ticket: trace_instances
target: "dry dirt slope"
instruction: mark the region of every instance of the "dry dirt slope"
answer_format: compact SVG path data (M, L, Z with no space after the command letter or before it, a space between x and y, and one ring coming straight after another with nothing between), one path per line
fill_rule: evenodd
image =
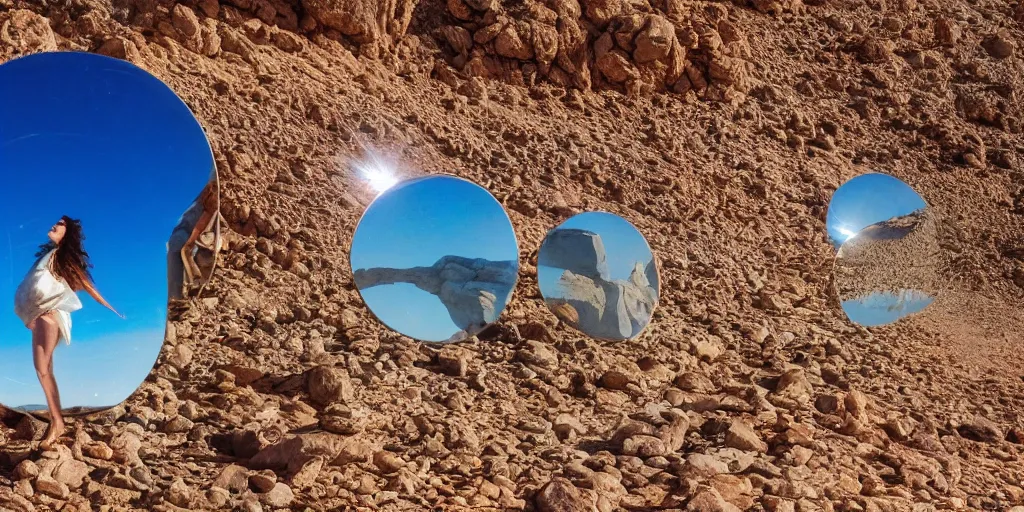
M169 343L150 379L124 407L78 425L73 443L53 454L32 451L42 426L10 415L0 431L0 505L13 510L155 509L329 510L349 507L391 510L486 508L540 510L1006 510L1024 503L1024 382L1021 378L1024 181L1020 165L1021 7L998 1L705 2L678 0L640 4L610 0L531 2L332 2L328 0L46 1L0 0L0 59L55 48L95 51L131 60L166 81L188 102L209 132L224 183L225 213L235 234L211 293L175 317ZM521 286L499 328L480 341L442 349L418 344L382 330L360 303L347 271L346 247L368 196L350 177L349 164L363 142L398 150L408 172L451 172L485 185L507 206L520 238L524 266ZM829 196L844 180L869 170L889 172L912 185L950 220L947 270L960 290L911 322L869 332L848 326L830 293L831 252L823 224ZM600 208L624 215L648 236L660 259L664 293L652 327L634 343L601 346L555 324L537 294L533 253L546 231L574 212Z

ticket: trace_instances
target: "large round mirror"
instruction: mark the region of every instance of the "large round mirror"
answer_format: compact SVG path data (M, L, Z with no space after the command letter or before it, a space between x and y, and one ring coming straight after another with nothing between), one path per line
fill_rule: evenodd
M644 236L631 224L620 216L604 212L585 212L572 217L550 232L544 240L538 254L538 279L540 291L551 311L563 321L595 339L622 340L637 337L650 321L659 296L658 270L651 250Z
M117 405L133 394L152 369L165 339L169 295L179 297L184 286L208 276L182 258L193 254L218 205L213 155L204 132L186 105L163 82L128 62L86 53L59 52L33 54L0 65L0 171L6 179L0 193L0 402L6 407L40 414L59 426L64 415L94 412Z
M934 301L941 287L939 279L939 247L935 212L914 189L897 178L879 173L860 175L848 181L836 191L829 205L826 227L830 240L837 250L835 269L835 284L842 309L852 322L867 327L885 325L921 311Z
M399 333L421 341L436 342L460 341L474 335L498 319L509 300L518 278L518 247L514 230L504 209L487 190L469 181L456 177L440 175L410 179L389 188L372 202L360 221L353 237L350 258L355 284L368 307L382 322Z

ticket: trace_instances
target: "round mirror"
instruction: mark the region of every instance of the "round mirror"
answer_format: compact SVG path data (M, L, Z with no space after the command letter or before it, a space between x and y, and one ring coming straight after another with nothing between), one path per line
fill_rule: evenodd
M647 241L636 228L622 217L607 212L585 212L572 217L547 234L538 253L538 280L541 293L552 312L563 321L595 339L622 340L638 336L649 323L659 296L658 269Z
M163 82L128 62L86 53L59 52L33 54L0 65L0 170L6 178L0 194L0 402L6 407L42 415L59 426L64 415L89 413L116 406L136 391L154 366L165 338L170 278L179 288L189 281L181 256L190 252L189 237L204 230L193 228L217 206L213 154L202 129L185 104ZM202 191L199 207L188 208Z
M469 338L497 320L509 300L518 276L518 247L514 230L504 209L487 190L469 181L451 176L430 176L407 180L391 187L372 202L360 221L353 236L350 258L355 284L367 306L382 322L399 333L421 341L451 342Z
M826 228L832 244L838 249L835 267L835 284L842 309L852 322L868 327L888 324L923 310L934 301L940 288L939 274L940 254L934 210L909 185L889 175L873 173L859 176L848 181L835 192L829 206Z

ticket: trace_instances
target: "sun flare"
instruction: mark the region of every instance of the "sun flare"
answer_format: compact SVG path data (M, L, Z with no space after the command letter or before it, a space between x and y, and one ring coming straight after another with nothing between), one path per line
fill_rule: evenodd
M380 154L370 149L365 149L366 154L363 159L354 162L353 166L359 178L364 181L379 195L386 191L400 181L392 164Z
M844 227L838 227L837 230L843 237L843 242L847 241L855 236L856 232Z

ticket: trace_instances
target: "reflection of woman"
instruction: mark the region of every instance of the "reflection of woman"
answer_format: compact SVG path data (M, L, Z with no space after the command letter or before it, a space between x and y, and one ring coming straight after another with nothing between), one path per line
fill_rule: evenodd
M58 341L62 339L69 345L71 337L71 313L81 308L82 304L76 295L76 291L85 290L98 302L123 318L99 294L91 282L92 278L88 269L91 265L82 244L84 238L80 221L64 216L48 232L49 242L40 246L40 251L36 255L38 259L16 291L15 300L15 312L33 334L33 358L38 377L44 392L51 418L50 426L41 444L44 449L49 448L65 429L57 386L52 370L52 357Z
M192 253L195 249L196 242L204 230L208 229L218 213L219 199L216 187L215 175L211 175L211 180L182 216L178 224L174 229L168 243L168 300L177 300L183 298L185 285L190 285L196 280L202 277L201 272L192 257Z

